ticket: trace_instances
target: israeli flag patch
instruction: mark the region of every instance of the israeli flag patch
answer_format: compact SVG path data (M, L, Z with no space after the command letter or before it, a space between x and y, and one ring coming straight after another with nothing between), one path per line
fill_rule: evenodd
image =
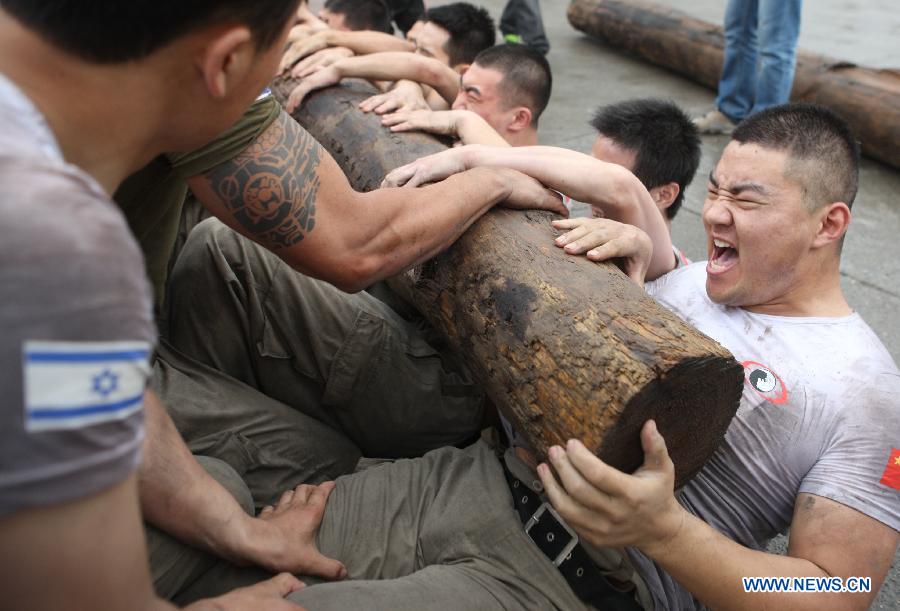
M125 341L119 342L66 342L26 341L23 346L25 430L31 432L74 429L125 418L141 409L144 392L150 372L150 344L146 342Z

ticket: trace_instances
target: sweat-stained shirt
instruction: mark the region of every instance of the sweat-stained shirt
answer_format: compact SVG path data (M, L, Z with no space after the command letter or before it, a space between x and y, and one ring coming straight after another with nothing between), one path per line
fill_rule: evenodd
M726 433L724 441L698 475L676 494L681 505L731 539L751 549L764 550L769 540L790 526L798 493L807 493L827 498L865 514L898 531L900 523L900 372L880 340L858 314L834 318L787 317L758 314L712 302L705 291L705 261L675 270L646 286L648 293L693 326L728 348L745 368L745 382L740 406ZM649 586L659 609L701 609L701 604L674 579L637 550L630 549L628 555Z

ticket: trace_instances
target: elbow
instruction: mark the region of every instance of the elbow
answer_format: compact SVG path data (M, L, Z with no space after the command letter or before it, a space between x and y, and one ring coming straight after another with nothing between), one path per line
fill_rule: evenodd
M381 273L384 266L380 257L359 253L351 249L341 249L339 255L314 262L314 266L310 266L311 260L292 260L286 257L282 257L285 262L297 272L314 277L326 282L347 293L356 293L364 290L383 277Z

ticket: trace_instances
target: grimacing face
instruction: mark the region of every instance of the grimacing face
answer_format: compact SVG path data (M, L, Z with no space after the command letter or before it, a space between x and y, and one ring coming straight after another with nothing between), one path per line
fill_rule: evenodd
M510 109L506 108L501 92L501 82L504 76L499 71L489 68L484 68L474 62L461 77L459 93L452 106L456 110L469 110L479 115L498 132L502 135L510 121Z
M793 296L801 293L812 271L813 257L810 248L815 238L818 225L817 216L806 207L800 183L786 174L788 158L785 152L732 141L725 149L715 169L711 172L702 217L707 236L708 259L706 288L710 299L719 304L743 307L751 311L776 313L790 303Z

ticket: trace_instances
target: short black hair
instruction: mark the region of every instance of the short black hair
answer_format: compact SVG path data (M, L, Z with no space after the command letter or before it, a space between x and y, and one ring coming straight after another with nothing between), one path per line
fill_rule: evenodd
M114 63L142 59L179 37L197 28L218 23L236 22L245 24L252 31L258 48L267 49L274 43L297 9L299 0L90 0L1 0L0 6L22 24L61 49L82 59L98 63Z
M648 190L674 181L679 187L679 194L666 211L668 219L674 218L683 203L686 189L692 180L698 168L701 156L701 142L696 128L688 115L673 102L654 98L627 100L596 109L590 122L598 134L609 138L618 145L635 153L635 166L632 171Z
M860 157L859 145L847 122L830 109L815 104L797 103L770 107L745 119L733 131L732 140L744 144L755 144L765 148L787 152L790 166L785 170L798 178L807 206L812 210L833 202L844 202L851 208L858 189Z
M334 13L338 13L344 15L344 22L348 28L355 31L370 30L393 34L390 11L385 0L326 0L324 7Z
M428 9L422 20L426 22L431 22L445 30L449 33L450 38L444 49L448 53L450 65L470 64L481 51L494 45L496 37L494 21L486 10L465 2L457 2Z
M532 110L532 125L537 126L538 120L549 101L552 89L552 74L550 66L545 56L528 45L514 44L503 44L486 49L478 54L473 62L481 67L493 69L504 75L500 87L504 102L509 106L525 105Z

